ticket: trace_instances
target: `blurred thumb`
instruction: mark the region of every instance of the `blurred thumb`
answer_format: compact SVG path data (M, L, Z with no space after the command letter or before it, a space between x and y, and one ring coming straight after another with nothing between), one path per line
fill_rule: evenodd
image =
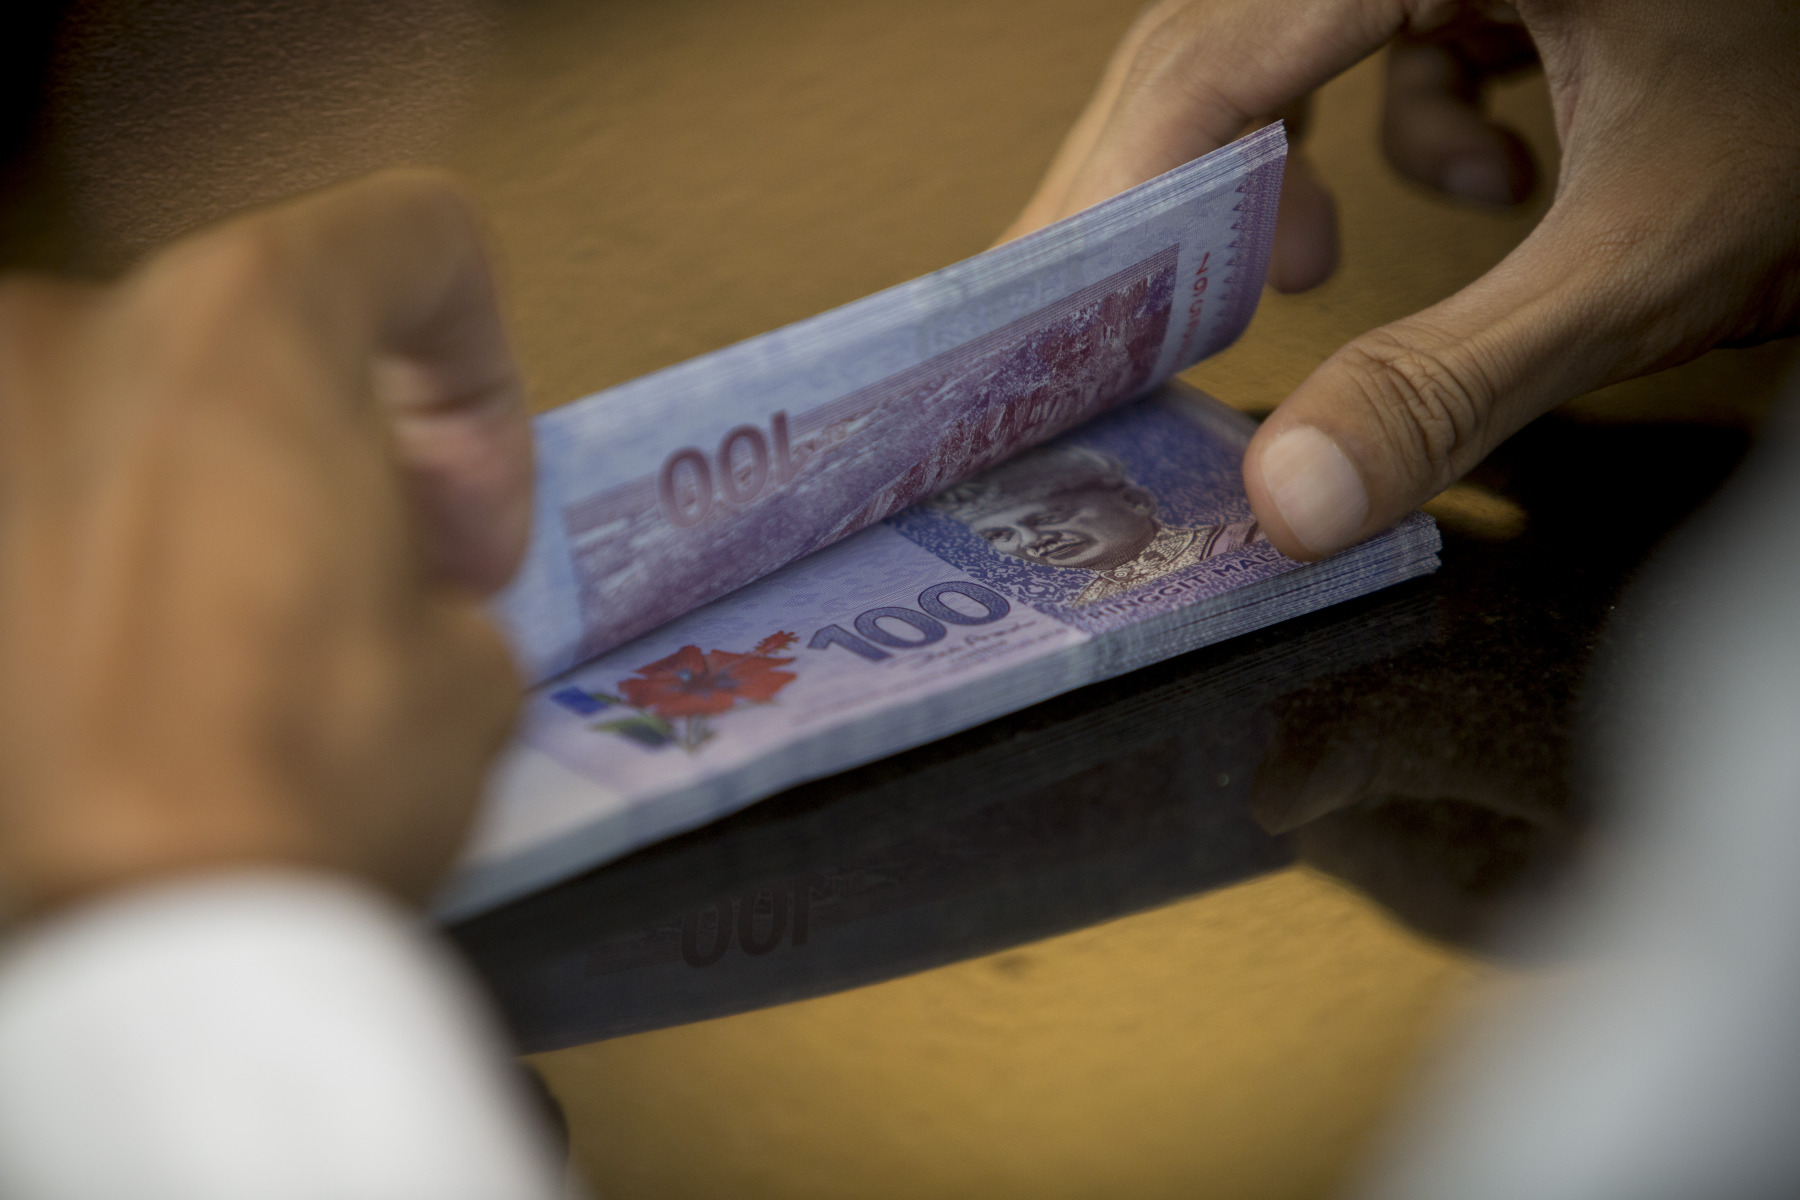
M459 184L444 174L413 169L386 171L260 215L301 252L291 256L298 285L347 332L340 351L345 361L366 369L390 434L428 556L441 579L485 595L506 584L528 546L532 500L532 442L523 384L510 349L479 217Z

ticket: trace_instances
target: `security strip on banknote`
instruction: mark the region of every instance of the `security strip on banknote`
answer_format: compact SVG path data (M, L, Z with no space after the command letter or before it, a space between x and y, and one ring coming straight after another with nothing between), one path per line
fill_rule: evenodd
M1177 372L1234 341L1255 312L1270 255L1287 143L1279 122L1048 228L906 284L551 411L535 422L538 481L532 543L521 573L495 606L533 691L517 738L498 769L471 848L438 907L446 916L473 913L727 813L781 789L911 747L1093 681L1435 569L1436 529L1423 515L1328 561L1303 566L1280 557L1255 525L1238 473L1248 422L1210 399L1166 392L1094 420L1161 387Z
M1238 467L1254 424L1210 397L1174 384L1158 393L982 472L874 526L632 641L536 689L528 699L520 735L499 772L471 854L439 908L446 915L466 915L731 811L803 780L820 777L956 732L1071 689L1435 570L1439 537L1429 517L1415 513L1375 539L1321 562L1301 565L1271 547L1252 515Z

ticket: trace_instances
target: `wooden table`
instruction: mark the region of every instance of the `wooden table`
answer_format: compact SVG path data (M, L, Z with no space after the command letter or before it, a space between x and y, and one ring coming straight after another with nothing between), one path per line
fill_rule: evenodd
M518 346L541 409L856 298L984 249L1022 204L1137 6L1112 0L828 0L512 0L481 11L458 4L392 4L393 28L365 22L334 42L328 15L289 15L316 53L269 60L301 64L263 109L240 103L261 77L216 67L217 45L178 31L163 51L189 54L178 103L132 99L159 86L111 75L65 102L48 153L4 233L10 261L105 271L190 224L248 202L404 159L443 162L464 175L490 213ZM605 1197L1325 1197L1350 1177L1451 1015L1496 969L1410 930L1357 891L1299 864L1088 927L831 995L542 1053L531 1059L565 1107L579 1167ZM1243 341L1187 378L1251 412L1269 409L1344 338L1445 296L1498 261L1544 210L1546 198L1510 214L1457 207L1401 182L1380 163L1375 136L1381 65L1371 61L1324 89L1308 146L1337 190L1344 229L1344 269L1307 296L1268 296ZM1725 428L1754 420L1790 347L1727 354L1577 403L1570 422L1685 420ZM1553 179L1554 147L1542 87L1528 80L1503 88L1496 105L1538 148Z

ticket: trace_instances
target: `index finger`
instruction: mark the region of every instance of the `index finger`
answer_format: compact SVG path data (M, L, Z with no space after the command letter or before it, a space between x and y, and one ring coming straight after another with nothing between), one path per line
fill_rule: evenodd
M1205 4L1187 0L1165 0L1144 12L1117 49L1092 100L1060 148L1044 181L1006 236L1015 237L1079 211L1230 142L1255 118L1284 109L1377 49L1405 25L1413 9L1430 6L1422 0L1236 0Z
M439 172L390 171L289 204L246 215L171 251L161 269L181 279L185 260L216 253L251 255L272 299L293 316L337 375L340 394L355 403L373 394L389 427L431 560L445 579L487 592L507 581L525 551L531 515L531 439L522 383L508 343L479 219L458 185Z

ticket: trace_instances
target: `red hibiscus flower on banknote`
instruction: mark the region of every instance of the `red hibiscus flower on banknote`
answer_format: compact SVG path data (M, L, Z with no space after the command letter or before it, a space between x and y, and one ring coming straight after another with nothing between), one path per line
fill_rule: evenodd
M794 661L790 658L774 658L761 646L749 655L716 650L703 655L697 646L688 645L672 655L637 669L637 676L620 682L620 691L631 705L652 710L666 718L718 715L732 708L740 701L766 703L797 676L792 672L776 669Z
M688 644L667 657L637 668L633 676L620 681L618 701L639 711L636 716L598 725L600 729L624 735L651 747L677 741L691 753L715 734L709 721L741 704L769 703L797 675L782 668L795 660L777 655L798 640L793 633L778 632L763 640L749 653L715 650L703 653L698 646Z

